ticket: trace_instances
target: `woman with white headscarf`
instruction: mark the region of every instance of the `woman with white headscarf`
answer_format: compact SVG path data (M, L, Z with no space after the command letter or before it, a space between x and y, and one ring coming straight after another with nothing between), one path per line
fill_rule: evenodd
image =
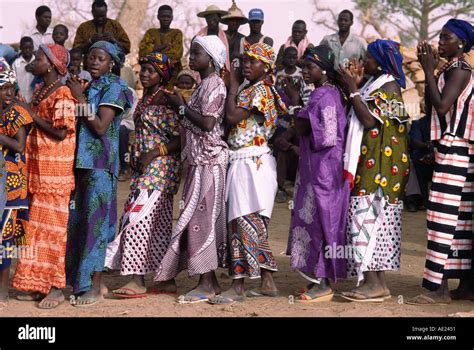
M225 194L225 181L228 158L228 146L223 140L223 121L226 96L226 87L219 73L223 68L227 58L225 47L217 36L195 37L192 43L190 53L190 68L200 73L201 81L187 104L177 91L167 93L169 105L174 106L181 120L182 132L182 159L188 159L189 171L184 188L182 200L180 204L181 213L171 238L170 244L154 281L168 281L174 278L182 269L187 268L189 276L200 275L199 286L177 299L181 303L193 303L204 302L221 292L214 271L219 267L225 267L227 256Z

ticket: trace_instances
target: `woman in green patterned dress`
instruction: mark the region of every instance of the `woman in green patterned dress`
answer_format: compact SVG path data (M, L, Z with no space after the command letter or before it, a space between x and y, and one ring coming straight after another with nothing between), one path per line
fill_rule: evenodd
M341 68L342 77L351 98L350 124L346 147L345 164L345 174L352 184L347 231L347 240L350 247L348 259L348 276L357 276L357 287L350 292L342 293L345 299L358 302L381 302L390 297L390 292L385 282L385 271L400 270L400 259L402 199L409 172L409 163L406 125L409 119L405 111L400 88L405 88L405 78L402 68L402 58L398 43L387 40L377 40L368 46L368 52L364 65L353 69ZM362 80L364 72L372 76L359 92L356 84Z

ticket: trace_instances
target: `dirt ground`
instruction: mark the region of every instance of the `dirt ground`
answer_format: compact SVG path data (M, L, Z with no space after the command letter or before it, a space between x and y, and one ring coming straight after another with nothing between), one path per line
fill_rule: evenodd
M12 289L9 307L0 314L2 316L42 317L46 316L77 317L131 317L165 316L169 317L186 316L223 316L227 317L240 316L265 316L358 317L363 316L386 317L444 317L451 313L474 310L474 302L454 302L448 306L429 306L421 307L404 304L403 301L421 292L421 277L424 263L425 243L425 212L410 213L404 212L403 220L402 257L401 272L387 273L387 282L393 298L381 304L350 303L336 297L330 302L315 304L304 304L292 303L292 296L295 290L305 285L305 282L299 274L291 269L289 258L285 256L290 214L287 204L275 204L273 215L270 225L270 243L277 260L279 271L274 275L281 296L276 298L266 298L248 299L244 302L230 306L214 306L204 303L189 305L178 304L175 296L151 295L144 299L121 300L107 298L103 301L89 308L76 308L66 303L53 310L39 310L34 302L22 302L15 299L16 292ZM178 295L187 292L197 283L197 279L188 277L185 271L177 277ZM109 272L104 278L109 290L120 287L128 281L128 277ZM119 213L128 194L128 184L119 182ZM350 290L356 282L352 279L339 282L335 287L336 292ZM224 270L219 270L217 274L222 287L226 289L231 283ZM179 195L175 199L174 219L178 216L177 203ZM249 281L247 287L258 286L259 281ZM151 285L153 276L146 277L147 285ZM450 288L455 288L457 282L453 282ZM72 291L66 290L66 297L70 295Z

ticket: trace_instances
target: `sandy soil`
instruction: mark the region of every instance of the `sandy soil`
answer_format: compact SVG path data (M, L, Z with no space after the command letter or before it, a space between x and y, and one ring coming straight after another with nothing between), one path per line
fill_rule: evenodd
M142 299L123 300L107 299L90 308L76 308L66 303L54 310L39 310L34 302L20 302L15 299L16 292L11 290L11 299L9 307L0 314L0 316L9 316L38 317L47 316L78 317L163 316L319 316L343 317L348 316L403 317L407 316L424 317L442 317L452 313L474 309L474 302L454 302L448 306L431 306L421 307L406 305L403 301L421 292L421 278L424 262L425 240L425 212L404 213L403 222L402 264L401 271L387 274L387 281L393 297L382 304L349 303L337 298L330 302L309 305L292 303L292 296L295 290L305 285L305 282L299 274L290 268L289 258L284 255L287 241L290 212L287 204L276 204L270 226L270 242L279 266L279 272L275 274L275 280L280 292L281 297L249 299L246 302L229 306L214 306L204 303L189 305L178 304L174 296L152 295ZM197 282L197 278L189 278L184 271L178 277L178 294L183 294L192 288ZM110 273L105 276L105 282L110 290L121 286L127 282L128 277ZM119 213L128 194L128 184L119 182ZM335 287L336 291L350 290L356 283L353 279L339 282ZM231 282L223 270L218 270L218 276L224 290ZM249 281L247 287L258 286L258 281ZM176 196L174 219L178 216L177 204L178 196ZM147 284L152 285L152 276L146 276ZM451 287L455 289L457 282L453 282ZM67 289L66 296L70 295L71 291Z

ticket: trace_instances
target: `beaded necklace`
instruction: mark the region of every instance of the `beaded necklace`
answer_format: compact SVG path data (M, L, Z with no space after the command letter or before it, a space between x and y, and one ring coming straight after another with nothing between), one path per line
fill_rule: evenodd
M435 77L437 78L435 79L439 79L439 77L453 64L459 61L463 60L463 56L456 56L458 57L454 57L447 62L442 67L438 72Z
M163 90L161 86L160 88L145 99L144 96L142 98L138 103L135 110L134 119L135 121L139 120L140 117L147 107L151 104L153 100L159 92Z
M37 106L53 88L55 85L59 83L61 79L59 77L45 88L44 87L44 82L34 93L32 99L33 105Z

